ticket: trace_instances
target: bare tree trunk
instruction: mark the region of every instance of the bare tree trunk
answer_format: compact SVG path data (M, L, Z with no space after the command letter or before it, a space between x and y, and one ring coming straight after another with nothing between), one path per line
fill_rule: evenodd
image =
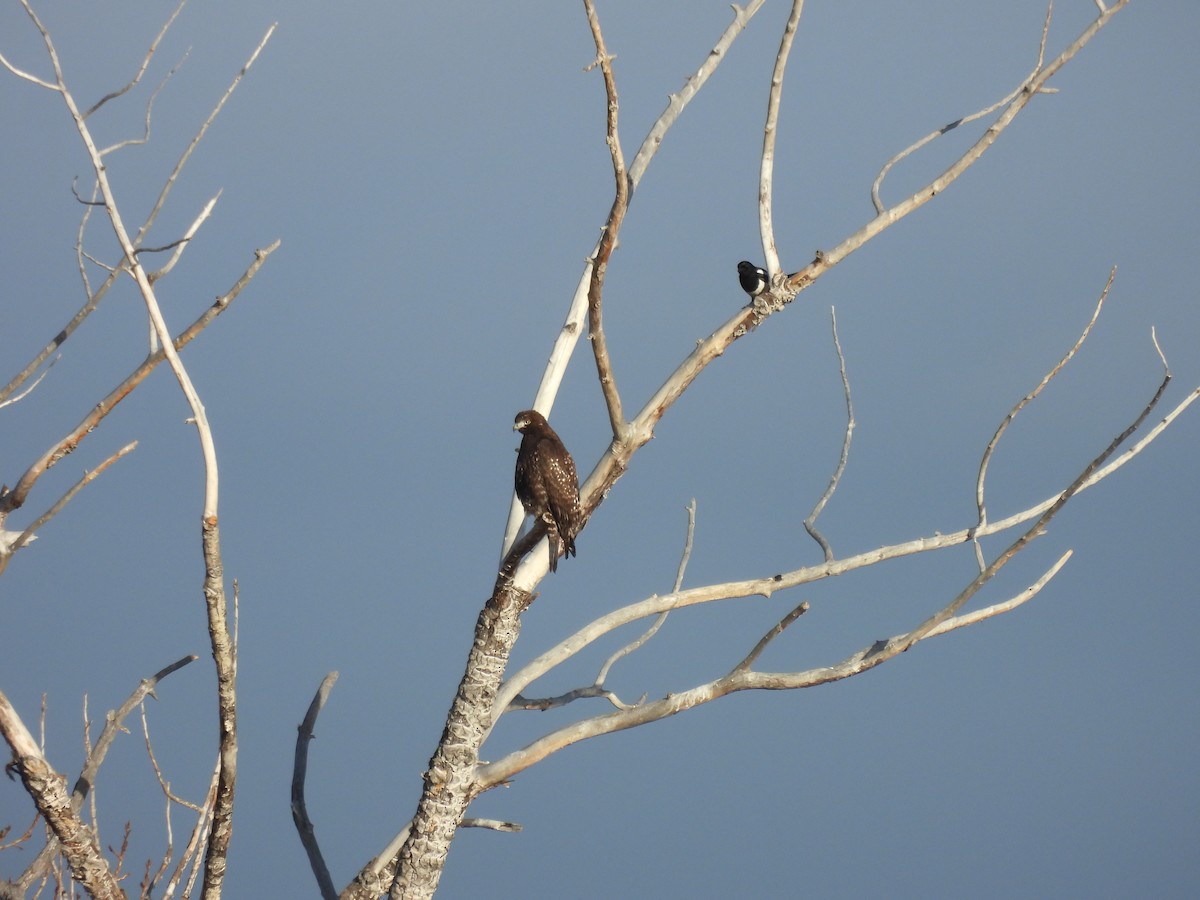
M454 700L441 741L424 776L424 790L407 839L401 851L397 871L389 893L390 898L431 898L438 886L449 849L469 803L479 791L475 773L481 745L490 728L493 706L513 647L520 633L520 616L533 597L510 586L499 589L480 613L466 669Z

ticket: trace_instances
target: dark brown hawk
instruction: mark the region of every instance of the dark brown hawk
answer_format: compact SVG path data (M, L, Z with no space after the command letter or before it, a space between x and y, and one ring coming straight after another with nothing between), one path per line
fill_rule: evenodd
M513 428L523 434L515 469L515 491L527 514L545 523L550 547L550 571L556 571L560 550L567 556L575 555L575 539L581 524L578 478L573 460L563 443L542 414L532 409L517 413Z

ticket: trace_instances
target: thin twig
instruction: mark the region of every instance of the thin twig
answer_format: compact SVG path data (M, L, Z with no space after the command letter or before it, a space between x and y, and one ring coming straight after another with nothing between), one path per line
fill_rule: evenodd
M731 672L739 673L749 670L755 661L772 640L778 636L810 608L808 601L803 601L791 610L757 642L755 646Z
M46 376L52 366L62 357L60 355L50 362L48 366L38 374L37 378L27 387L17 395L4 400L0 404L0 409L16 403L28 396L41 382Z
M123 95L139 83L150 63L159 45L169 29L182 10L187 0L180 0L180 2L160 30L152 42L138 70L130 81L123 87L104 96L83 113L84 120L109 101ZM147 111L147 124L149 119L149 111Z
M186 231L182 237L166 245L156 248L140 248L138 253L153 252L159 252L174 248L176 250L162 267L147 274L153 284L170 272L178 262L187 246L194 237L201 226L210 216L223 191L219 190L205 205Z
M1037 397L1053 378L1058 375L1086 341L1097 321L1115 278L1116 270L1114 266L1093 310L1091 317L1075 343L1052 369L1043 378L1036 387L1016 404L1002 421L986 447L981 459L976 486L976 495L978 522L981 526L987 522L985 499L985 483L988 466L1000 439L1020 411Z
M1034 75L1022 84L1011 101L985 131L982 136L942 173L907 198L882 211L853 234L829 250L821 252L815 260L800 271L788 276L788 287L796 292L805 289L827 271L882 232L943 192L980 158L1038 94L1051 92L1046 85L1110 20L1128 4L1129 0L1118 0L1079 34L1055 59L1043 66L1038 66ZM752 318L744 327L753 328L766 316L761 314Z
M129 146L142 145L149 142L151 135L151 127L153 107L159 95L166 85L186 60L190 50L188 50L177 64L167 72L148 98L144 117L143 136L139 138L131 138L123 140L100 151L102 157Z
M498 820L467 817L462 820L460 827L472 827L510 833L520 833L524 827L517 823Z
M159 195L133 241L134 245L140 245L156 220L183 168L213 122L260 54L276 28L278 23L272 23L242 68L229 85L183 153L164 183Z
M882 213L885 208L881 199L881 187L884 179L894 165L939 137L963 125L977 120L1012 102L1038 73L1043 64L1049 27L1054 3L1050 0L1045 16L1036 63L1029 75L1010 93L995 103L970 115L958 119L926 135L888 160L881 169L871 187L871 199L877 213ZM1051 93L1052 89L1044 89L1042 93Z
M85 487L101 475L108 467L134 450L138 446L135 440L118 451L87 473L44 513L32 522L8 548L8 553L0 554L0 573L4 572L12 554L32 540L38 530L53 518Z
M679 91L668 96L668 105L651 127L629 167L630 189L635 192L645 171L656 154L667 133L724 59L731 46L766 0L753 0L744 7L732 5L733 19L724 31L695 72L685 77L684 85Z
M611 655L602 666L596 680L596 685L603 685L613 664L623 657L632 653L644 646L661 628L669 614L670 610L664 610L656 619L649 629L636 639ZM693 547L696 515L696 501L693 497L686 510L688 519L685 541L673 588L673 593L680 590Z
M819 545L827 562L834 558L833 550L821 532L816 529L815 522L836 490L847 465L852 436L856 423L845 361L837 330L836 309L831 307L831 324L833 341L838 360L847 414L847 421L839 461L826 489L803 524L807 532Z

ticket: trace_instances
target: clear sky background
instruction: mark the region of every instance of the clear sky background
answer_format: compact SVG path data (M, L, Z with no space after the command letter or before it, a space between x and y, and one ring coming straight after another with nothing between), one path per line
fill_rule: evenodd
M323 675L340 671L309 759L310 814L339 888L409 819L493 577L512 484L514 412L529 405L584 262L612 201L602 85L581 4L221 2L193 3L170 31L142 86L93 118L101 143L139 135L148 91L191 48L156 103L150 144L111 157L110 175L128 221L140 222L183 147L272 21L280 28L193 158L148 243L168 243L219 188L217 210L158 293L173 330L186 325L277 236L283 244L237 303L183 354L216 430L226 573L240 581L240 780L227 897L316 896L288 806L295 728ZM1136 461L1075 501L975 604L1015 595L1070 547L1076 554L1038 598L1011 614L930 642L863 676L811 691L738 695L664 722L570 747L473 804L472 814L521 822L522 834L465 831L455 842L442 884L445 897L1194 896L1200 892L1200 733L1196 665L1199 410L1194 408ZM526 661L603 612L671 588L692 497L699 515L687 586L773 574L820 560L801 525L836 464L845 415L828 320L836 305L858 420L849 468L821 523L839 557L972 524L978 457L1000 420L1077 338L1114 264L1118 279L1096 331L1075 362L1011 428L993 463L988 506L994 520L1056 493L1139 412L1161 378L1151 325L1176 372L1164 413L1200 382L1196 149L1200 144L1200 5L1134 2L1073 61L980 162L945 193L853 255L712 365L665 418L527 614L513 662ZM43 480L8 527L23 526L87 470L134 438L140 447L83 492L10 567L0 587L0 684L33 728L45 693L47 756L73 778L82 762L81 699L97 723L146 676L189 652L202 659L164 682L148 710L159 761L175 792L199 801L214 756L215 706L200 584L201 462L182 395L164 367ZM775 185L776 234L784 267L794 271L872 218L868 187L882 163L916 138L1007 95L1033 67L1045 9L1037 0L1003 3L809 3L794 48L782 103ZM607 280L606 326L625 407L636 410L694 345L744 304L734 264L761 257L755 200L766 90L788 4L769 2L668 137L637 193ZM759 661L764 670L810 669L911 627L952 598L975 573L967 545L782 594L677 612L651 644L615 668L609 684L628 700L682 689L725 673L784 612L804 598L813 606ZM6 381L83 303L72 247L80 213L69 184L89 166L59 99L1 72L0 343ZM124 283L79 330L36 393L0 414L0 480L10 484L144 356L145 307ZM627 156L730 21L726 2L599 3L617 75ZM40 4L78 98L88 104L128 80L167 13L164 3ZM163 850L162 799L136 729L114 748L95 791L108 844L133 820L130 870ZM589 352L580 347L550 418L586 474L605 449L608 425ZM892 203L927 181L981 134L965 126L897 167L883 188ZM48 76L40 41L16 3L0 5L0 50L17 65ZM597 706L508 716L483 753L491 759ZM1060 1L1048 43L1054 56L1097 14L1093 2ZM530 692L546 695L584 684L630 630ZM33 812L20 785L0 778L0 821L23 831ZM114 244L97 217L86 237L90 252L115 263ZM32 853L0 855L0 876L12 877Z

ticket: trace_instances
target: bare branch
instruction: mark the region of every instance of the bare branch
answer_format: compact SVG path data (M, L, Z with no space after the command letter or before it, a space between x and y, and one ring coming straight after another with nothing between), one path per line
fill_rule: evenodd
M831 324L833 341L838 360L847 413L847 421L839 461L826 489L803 524L807 532L821 546L825 561L831 561L834 557L832 548L821 532L816 529L815 524L817 519L837 488L847 465L852 436L856 423L844 356L837 331L836 309L831 307Z
M748 670L773 639L778 636L810 608L808 602L803 601L791 610L757 642L756 646L750 652L731 672L738 673Z
M219 895L226 871L226 860L232 829L233 794L236 775L236 665L226 617L226 604L217 515L219 487L219 475L215 446L206 411L175 347L149 277L137 257L137 249L182 166L275 29L271 27L191 143L160 193L159 200L135 240L130 236L116 202L102 156L71 92L66 90L57 55L48 33L35 18L53 64L61 94L87 151L111 227L138 288L167 361L190 408L204 462L205 481L202 520L202 547L205 563L204 593L208 615L210 640L217 671L221 764L205 858L204 892ZM27 0L21 0L32 17Z
M147 274L152 283L157 281L170 272L179 260L187 245L195 235L203 223L207 220L221 195L223 191L218 191L206 204L181 238L159 248L140 248L138 253L159 252L174 248L175 252L163 267Z
M985 483L988 466L1000 439L1008 427L1022 409L1035 399L1056 375L1063 369L1081 347L1088 337L1099 316L1115 278L1116 267L1113 267L1102 292L1097 301L1090 319L1075 343L1052 369L1043 378L1037 386L1013 407L998 427L983 453L977 477L976 494L978 521L981 525L986 522Z
M138 70L130 81L123 87L104 96L91 107L83 113L83 119L87 118L109 101L123 95L139 83L150 63L159 45L169 29L182 10L187 0L181 0L177 6L152 42ZM148 107L146 116L147 122L147 136L148 138L150 113Z
M71 432L48 450L21 477L14 488L6 492L0 492L0 514L5 514L22 506L33 486L42 475L78 447L79 443L126 397L165 359L162 349L142 362L133 372L91 410ZM179 351L204 330L238 295L253 277L269 255L281 245L278 239L265 249L255 251L255 260L227 293L217 298L210 307L175 339L173 346Z
M133 241L134 246L140 245L156 220L170 192L191 155L232 94L258 57L277 27L277 23L272 23L240 71L230 84L185 150L169 175L159 195Z
M766 268L770 280L773 284L780 273L780 264L772 222L773 169L779 107L785 70L803 7L803 0L793 0L792 9L784 28L771 79L760 166L759 203L759 224Z
M788 276L788 287L795 291L803 290L847 256L945 190L986 152L1036 95L1049 92L1046 84L1065 65L1119 12L1128 4L1129 0L1119 0L1089 25L1061 54L1049 63L1036 69L1036 73L1023 84L1003 111L978 140L941 174L907 198L887 209L880 211L876 217L831 249L820 253L816 259L800 271ZM777 308L758 311L746 324L752 328Z
M82 806L85 799L94 798L94 787L101 767L111 746L121 732L125 731L124 722L133 709L141 706L146 696L156 696L155 689L162 680L198 658L192 654L176 661L143 680L117 710L107 713L105 725L93 747L87 739L87 759L73 787L70 799L72 809L77 812ZM44 877L49 873L59 846L55 840L49 840L18 880L26 888L38 879ZM97 813L93 807L91 815L94 822ZM88 724L85 710L85 730Z
M87 473L74 485L48 510L32 522L9 547L7 553L0 552L0 574L4 571L12 554L33 539L36 531L58 514L75 496L82 489L98 477L115 462L134 450L138 444L134 441L122 448L102 462L94 469Z
M58 83L52 83L35 76L16 67L0 53L0 63L14 75L42 87L56 92L61 90L61 75L56 64L55 70L59 78ZM22 0L22 4L35 26L43 36L43 40L47 41L47 34L26 0Z
M629 167L630 190L635 192L646 169L661 145L666 134L692 100L719 66L734 41L742 32L766 0L753 0L743 8L732 4L734 17L695 73L686 77L684 86L677 92L669 95L667 107L651 127Z
M1036 75L1042 67L1054 2L1050 0L1045 17L1036 64L1028 76L1009 94L992 105L950 123L925 136L888 160L882 168L872 185L871 192L872 201L877 213L882 213L885 208L880 197L881 186L884 179L894 165L939 137L965 124L975 121L992 113L1013 101ZM1046 93L1052 92L1047 89Z
M473 827L511 833L516 833L520 832L524 829L520 824L497 820L467 817L462 820L461 827Z
M799 672L775 673L758 672L740 664L723 677L687 690L672 692L665 697L639 706L576 722L558 729L494 762L478 766L479 790L486 790L509 779L555 752L580 741L660 720L741 690L793 690L841 680L860 673L898 655L900 646L912 633L876 643L836 664ZM1057 572L1071 554L1067 553L1036 582L1012 599L969 615L945 620L919 639L942 634L1015 608L1033 597ZM751 656L801 614L806 603L793 610L759 642Z
M1036 581L1019 594L1008 600L965 614L952 617L944 621L929 632L925 637L932 637L965 627L998 615L1011 611L1036 596L1041 590L1058 572L1074 553L1069 549Z
M609 415L611 432L614 440L621 440L626 426L602 322L602 290L609 260L618 242L619 232L628 207L630 189L618 132L618 95L611 63L613 58L607 50L592 0L584 0L584 7L597 51L597 61L603 74L607 99L606 138L612 161L615 184L615 197L592 262L588 293L588 311L589 333L601 388Z
M292 816L324 900L336 900L337 894L316 838L314 825L308 815L305 797L305 783L307 768L308 746L314 736L315 723L338 677L337 671L326 674L313 698L302 722L298 728L291 789Z
M46 377L51 367L62 357L60 356L52 360L45 370L39 373L36 379L28 387L15 397L11 397L0 402L0 409L16 403L28 396L41 382Z
M766 0L752 0L744 9L734 6L734 18L694 74L688 77L682 90L668 97L668 106L651 127L629 168L628 182L631 197L668 131L724 59L729 48ZM592 274L592 261L599 249L599 241L587 258L564 322L556 339L531 408L547 413L551 410L568 363L583 329ZM508 559L525 514L514 493L502 540L501 561Z
M4 693L0 691L0 732L13 752L12 770L16 772L50 828L71 868L72 877L84 887L91 896L103 900L123 900L124 895L106 862L95 836L83 822L66 791L65 778L52 768Z

